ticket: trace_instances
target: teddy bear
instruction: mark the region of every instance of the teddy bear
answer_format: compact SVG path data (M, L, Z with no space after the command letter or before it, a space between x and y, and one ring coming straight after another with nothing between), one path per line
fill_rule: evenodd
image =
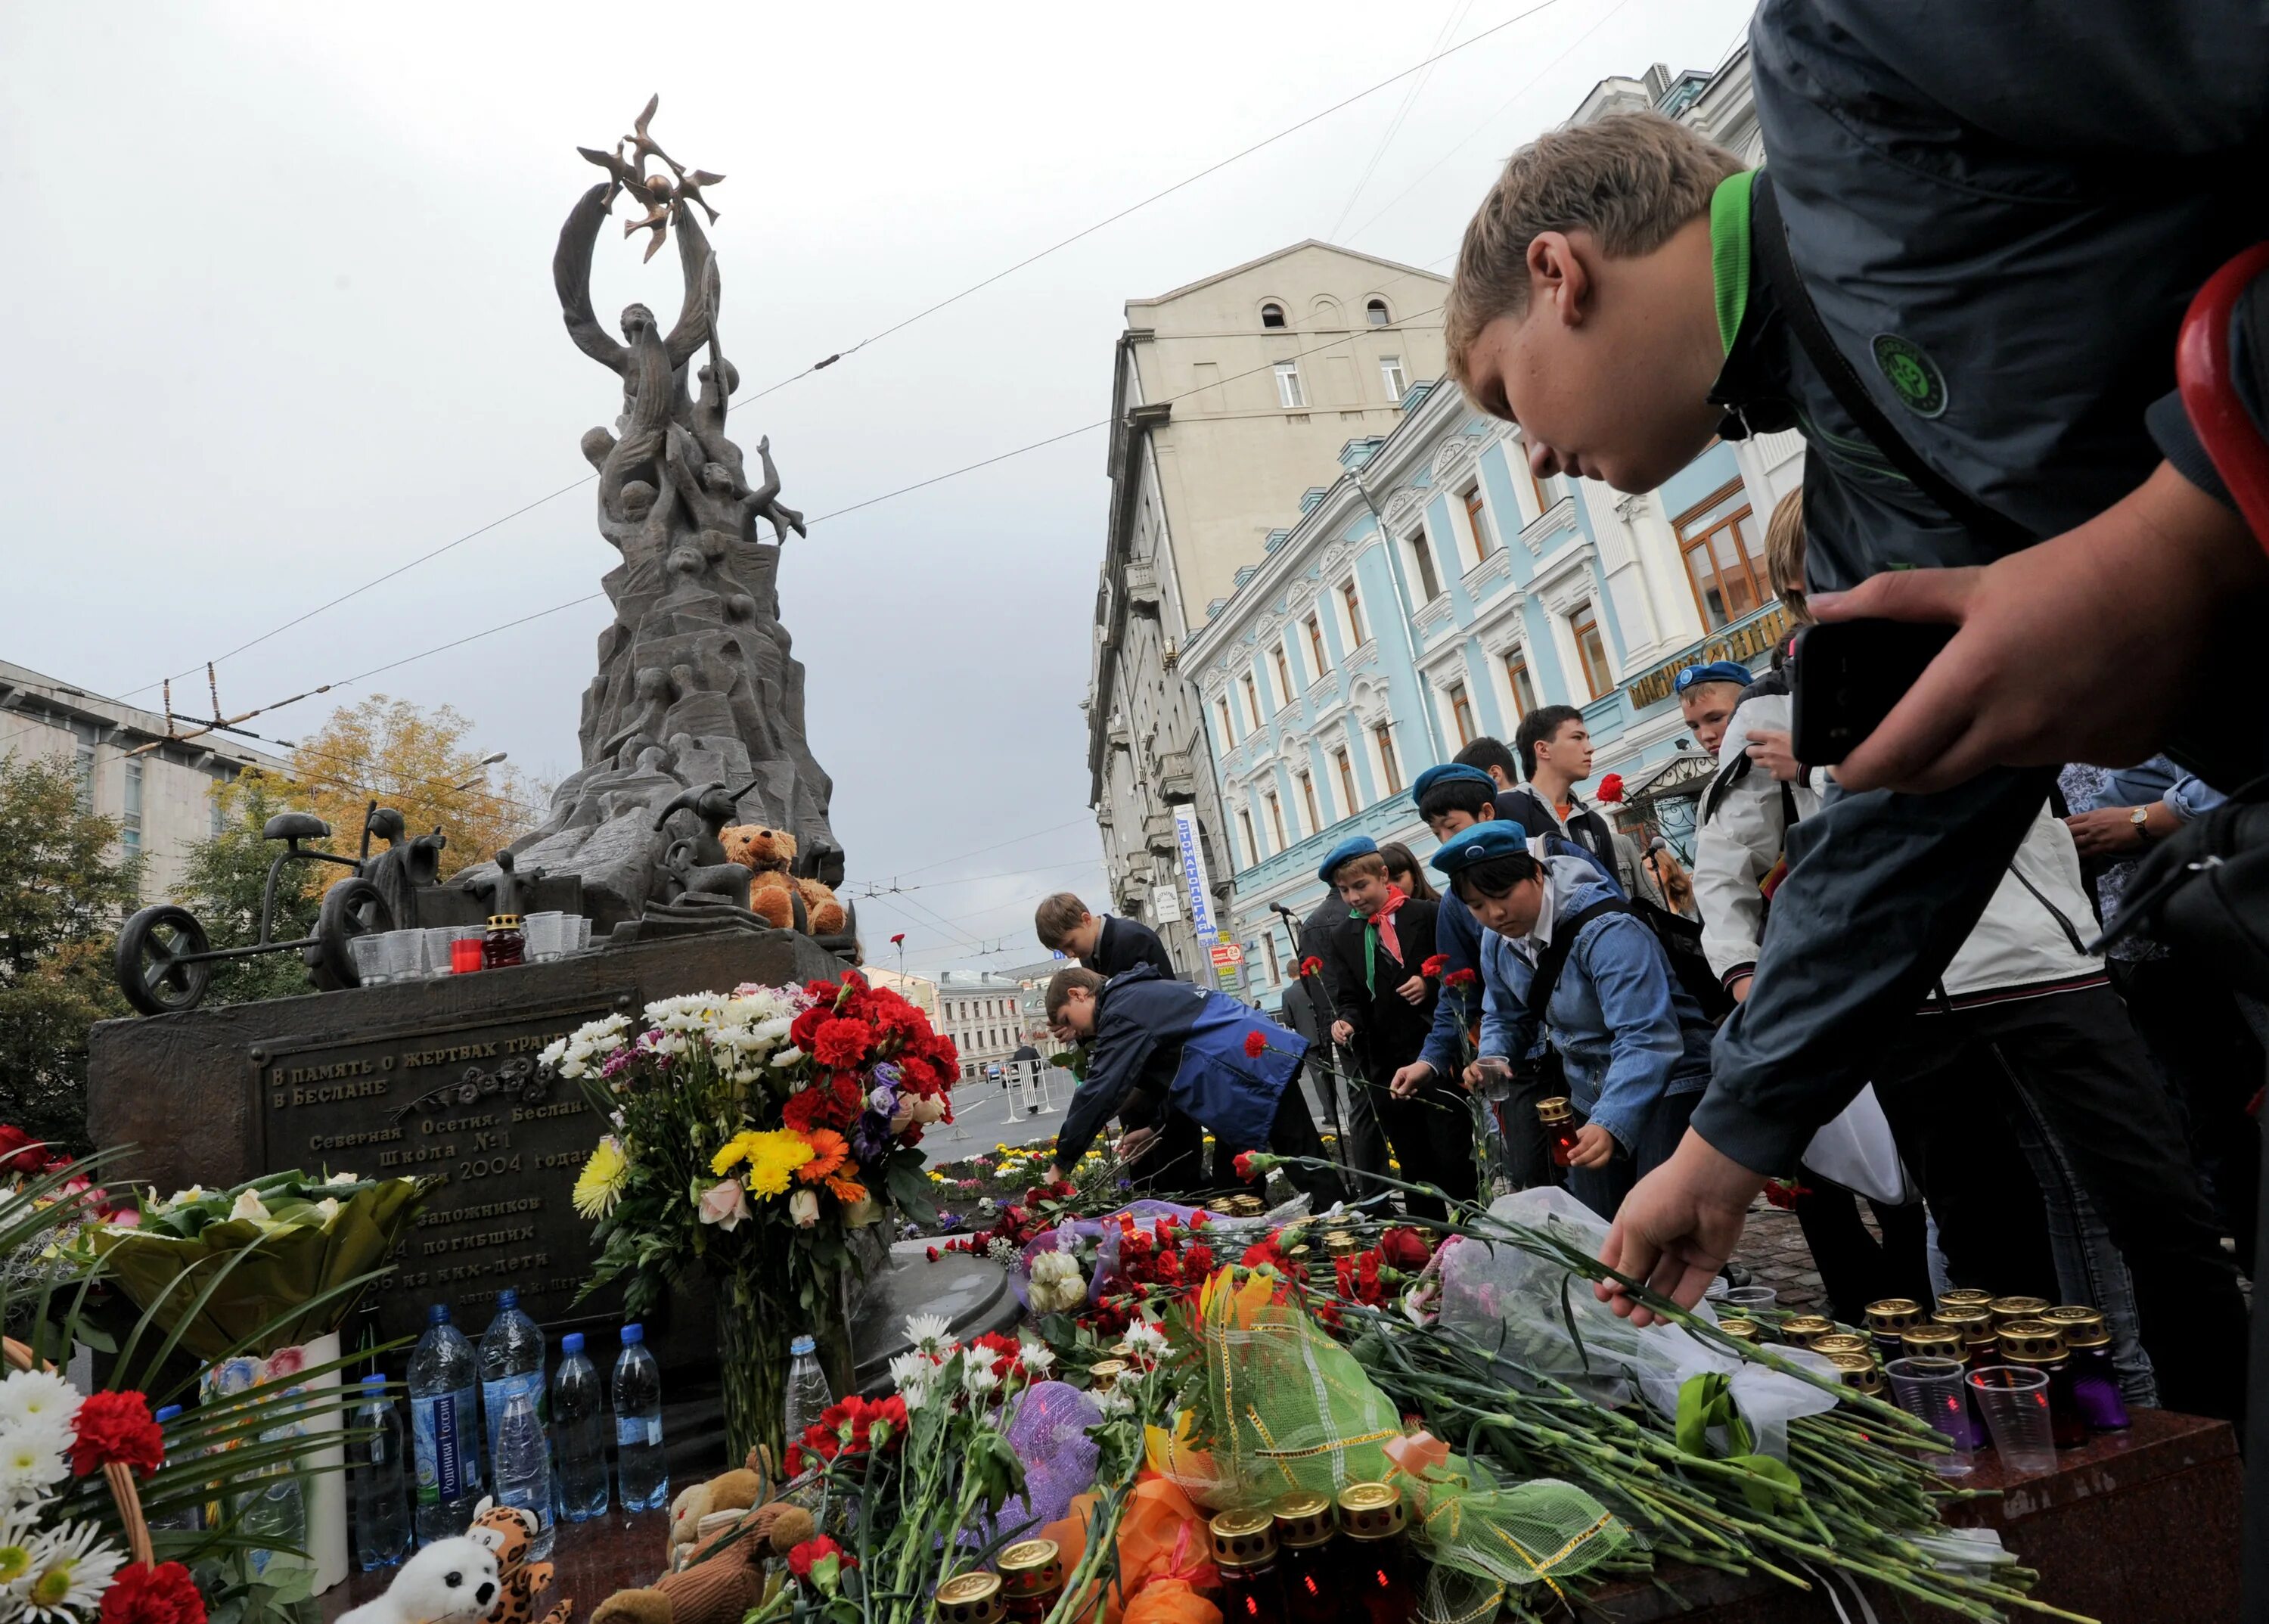
M539 1526L536 1514L526 1509L498 1503L485 1495L477 1505L474 1521L466 1537L488 1546L496 1559L499 1593L482 1624L533 1624L535 1598L550 1589L554 1571L551 1561L529 1562L527 1555ZM573 1612L572 1599L561 1597L546 1614L543 1624L566 1624Z
M382 1595L344 1613L338 1624L470 1624L484 1616L503 1589L496 1551L488 1542L466 1536L438 1539L417 1551L402 1564Z
M797 849L796 838L787 831L754 824L727 827L719 832L728 861L739 863L751 870L749 908L775 928L794 927L795 897L802 897L809 934L820 938L839 935L846 926L846 913L832 889L815 878L793 876L790 871Z
M758 1472L744 1468L728 1471L716 1478L689 1486L679 1492L671 1502L669 1527L669 1569L679 1568L702 1537L699 1524L714 1511L747 1512L765 1498L765 1482Z
M688 1564L666 1574L652 1587L619 1591L600 1604L591 1615L591 1624L736 1624L763 1597L765 1586L763 1559L783 1554L813 1536L817 1524L805 1509L780 1501L750 1509L713 1511L695 1521L713 1524L706 1536L687 1552Z

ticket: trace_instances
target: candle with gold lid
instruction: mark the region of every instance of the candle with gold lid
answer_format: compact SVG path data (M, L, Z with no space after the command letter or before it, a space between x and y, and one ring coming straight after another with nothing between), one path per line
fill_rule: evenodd
M1271 1506L1287 1616L1291 1624L1344 1624L1346 1581L1338 1557L1338 1527L1332 1500L1323 1493L1297 1489L1277 1498Z
M1061 1598L1066 1577L1057 1541L1032 1538L1012 1544L1001 1552L996 1563L1009 1624L1042 1624Z
M1223 1587L1220 1608L1226 1624L1283 1624L1283 1606L1277 1572L1273 1515L1268 1508L1237 1509L1216 1514L1208 1523L1214 1558Z
M1400 1491L1390 1483L1357 1483L1341 1490L1338 1498L1340 1522L1346 1539L1347 1573L1367 1624L1408 1624L1416 1615L1416 1595L1411 1583L1404 1538L1407 1518Z
M2004 1364L2038 1370L2047 1377L2051 1432L2055 1447L2060 1450L2081 1447L2086 1443L2088 1428L2078 1403L2072 1365L2064 1346L2062 1332L2057 1325L2036 1319L2022 1319L2005 1323L1999 1329L1999 1357Z
M2045 1300L2036 1296L2011 1296L1992 1298L1987 1306L1998 1327L2006 1325L2013 1321L2034 1319L2049 1310L2050 1306Z
M1812 1351L1832 1357L1840 1355L1853 1355L1873 1358L1873 1344L1868 1338L1848 1332L1838 1332L1815 1338L1811 1346Z
M1841 1385L1856 1391L1871 1396L1881 1394L1882 1381L1879 1366L1869 1355L1857 1353L1845 1353L1829 1355Z
M1903 1348L1902 1336L1908 1328L1922 1322L1924 1317L1919 1303L1906 1298L1886 1298L1867 1304L1863 1313L1876 1355L1881 1358L1900 1357Z
M1763 1340L1762 1327L1755 1321L1744 1318L1728 1318L1718 1320L1718 1329L1726 1336L1751 1344L1760 1343Z
M960 1575L939 1585L934 1595L933 1616L937 1624L1000 1624L1006 1615L1000 1576L991 1572L979 1571Z
M2076 1305L2051 1309L2041 1319L2059 1328L2072 1370L2074 1399L2081 1416L2091 1430L2104 1431L2125 1429L2132 1424L2112 1357L2110 1340L2103 1316L2096 1310Z
M1784 1320L1779 1328L1782 1340L1792 1345L1811 1347L1815 1338L1837 1334L1835 1322L1822 1315L1794 1315Z
M1972 1288L1953 1288L1937 1296L1936 1307L1940 1310L1955 1309L1959 1310L1986 1309L1992 1300L1993 1293Z

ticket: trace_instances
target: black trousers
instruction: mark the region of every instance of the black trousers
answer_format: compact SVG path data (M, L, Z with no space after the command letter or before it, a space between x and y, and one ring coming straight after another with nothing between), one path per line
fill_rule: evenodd
M1201 1200L1213 1185L1207 1171L1203 1126L1194 1118L1168 1104L1158 1125L1158 1139L1127 1169L1136 1187L1144 1193L1164 1199L1185 1198Z
M1307 1104L1300 1071L1297 1069L1286 1084L1269 1132L1268 1149L1280 1155L1313 1158L1316 1162L1328 1163L1327 1153ZM1316 1167L1286 1167L1283 1171L1295 1188L1310 1196L1312 1211L1320 1212L1348 1196L1337 1170L1327 1164Z
M2132 1277L2143 1342L2156 1370L2163 1401L2171 1409L2234 1420L2243 1415L2247 1323L2236 1266L2220 1246L2221 1229L2191 1166L2180 1126L2124 1008L2107 985L1968 1009L1938 1010L1916 1016L1897 1043L1871 1064L1879 1097L1902 1139L1925 1142L1926 1161L1989 1113L2003 1091L2014 1094L2052 1131L2125 1259ZM1923 1174L1952 1267L1970 1279L1955 1252L1992 1244L1966 1207L1969 1196L2033 1182L2030 1170L2021 1157L1971 1179L1945 1177L1942 1165ZM1935 1118L1938 1133L1916 1133L1917 1117Z
M1399 1177L1407 1183L1431 1185L1458 1202L1472 1203L1478 1187L1470 1099L1460 1087L1436 1078L1408 1098L1396 1099L1390 1091L1391 1071L1383 1078L1358 1079L1355 1091L1365 1096L1400 1165ZM1441 1221L1448 1217L1448 1207L1442 1199L1402 1192L1404 1207L1413 1216Z
M1904 1297L1925 1303L1933 1296L1927 1260L1927 1222L1923 1201L1895 1205L1868 1200L1881 1230L1881 1241L1867 1229L1860 1215L1857 1193L1801 1168L1799 1179L1808 1192L1796 1196L1793 1210L1837 1321L1859 1325L1866 1303L1887 1297Z

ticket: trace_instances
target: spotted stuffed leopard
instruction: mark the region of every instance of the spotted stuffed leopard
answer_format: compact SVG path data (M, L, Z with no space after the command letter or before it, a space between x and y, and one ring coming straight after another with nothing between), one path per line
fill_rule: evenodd
M530 1562L526 1558L536 1528L536 1516L524 1509L497 1504L485 1496L480 1502L468 1536L491 1546L497 1558L500 1584L499 1598L483 1624L535 1624L534 1598L551 1587L554 1569L551 1562ZM560 1598L543 1618L543 1624L567 1624L573 1611L572 1598Z

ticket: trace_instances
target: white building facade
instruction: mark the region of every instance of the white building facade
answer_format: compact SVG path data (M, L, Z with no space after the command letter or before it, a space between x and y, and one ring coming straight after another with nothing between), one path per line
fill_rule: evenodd
M1625 823L1643 821L1690 854L1693 799L1711 764L1688 744L1670 683L1684 666L1727 656L1762 665L1783 622L1765 578L1763 535L1774 504L1802 482L1801 439L1791 433L1712 446L1657 491L1627 496L1595 481L1533 478L1518 430L1479 413L1446 382L1406 402L1403 420L1389 435L1348 439L1336 484L1311 493L1184 643L1181 667L1198 686L1214 760L1232 894L1224 922L1244 950L1245 991L1275 1008L1297 970L1293 940L1271 904L1304 916L1324 898L1314 868L1330 847L1354 833L1406 843L1423 860L1436 844L1414 813L1408 784L1483 734L1511 742L1521 715L1542 704L1578 706L1598 747L1593 782L1612 771L1626 780ZM1715 72L1608 81L1587 98L1581 117L1656 102L1755 160L1745 51Z

